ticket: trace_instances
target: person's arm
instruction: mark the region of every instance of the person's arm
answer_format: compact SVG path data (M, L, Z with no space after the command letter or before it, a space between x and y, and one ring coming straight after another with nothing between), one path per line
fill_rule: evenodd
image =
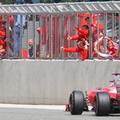
M72 47L74 48L63 48L63 51L66 52L79 52L79 49L76 47Z
M79 39L79 35L73 35L75 36L71 36L71 40L78 40Z
M0 35L2 36L6 36L6 32L2 31L0 31Z

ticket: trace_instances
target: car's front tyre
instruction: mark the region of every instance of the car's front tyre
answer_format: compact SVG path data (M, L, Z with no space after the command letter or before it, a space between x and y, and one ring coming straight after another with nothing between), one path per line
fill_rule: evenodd
M82 113L84 109L84 95L82 91L73 91L70 95L69 99L70 111L72 115L77 115L80 114L78 115L82 114Z
M109 115L110 111L110 97L108 93L104 92L100 92L96 93L96 95L94 103L94 109L96 116L105 116Z

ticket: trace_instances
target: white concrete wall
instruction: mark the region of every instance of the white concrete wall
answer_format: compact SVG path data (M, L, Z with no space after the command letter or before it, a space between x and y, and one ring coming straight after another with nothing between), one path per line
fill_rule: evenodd
M33 104L63 104L67 103L70 92L75 89L83 90L83 91L98 87L102 87L107 86L112 77L111 73L116 72L120 72L120 61L86 61L68 60L64 61L58 60L45 60L47 61L41 60L1 60L0 63L0 103L12 103Z

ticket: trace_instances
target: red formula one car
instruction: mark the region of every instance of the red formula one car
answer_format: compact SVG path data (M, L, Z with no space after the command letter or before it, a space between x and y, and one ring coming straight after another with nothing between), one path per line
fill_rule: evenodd
M101 88L93 90L86 92L86 97L85 95L82 91L78 91L76 90L71 93L69 99L69 104L66 105L66 111L70 111L72 115L81 114L82 114L83 111L85 111L89 110L89 106L91 106L93 111L94 111L96 116L105 116L110 114L111 113L120 113L120 73L116 73L112 74L114 78L111 82L109 87L107 87L100 89Z

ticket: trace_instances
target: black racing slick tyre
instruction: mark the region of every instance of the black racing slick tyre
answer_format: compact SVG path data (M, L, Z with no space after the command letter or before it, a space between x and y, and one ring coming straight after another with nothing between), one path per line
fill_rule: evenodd
M84 109L84 96L83 92L79 91L74 91L70 94L69 103L70 107L70 111L72 115L78 115L82 114L82 113Z
M110 111L110 97L108 93L103 92L100 92L96 93L96 96L94 104L94 108L96 116L105 116L109 115Z

